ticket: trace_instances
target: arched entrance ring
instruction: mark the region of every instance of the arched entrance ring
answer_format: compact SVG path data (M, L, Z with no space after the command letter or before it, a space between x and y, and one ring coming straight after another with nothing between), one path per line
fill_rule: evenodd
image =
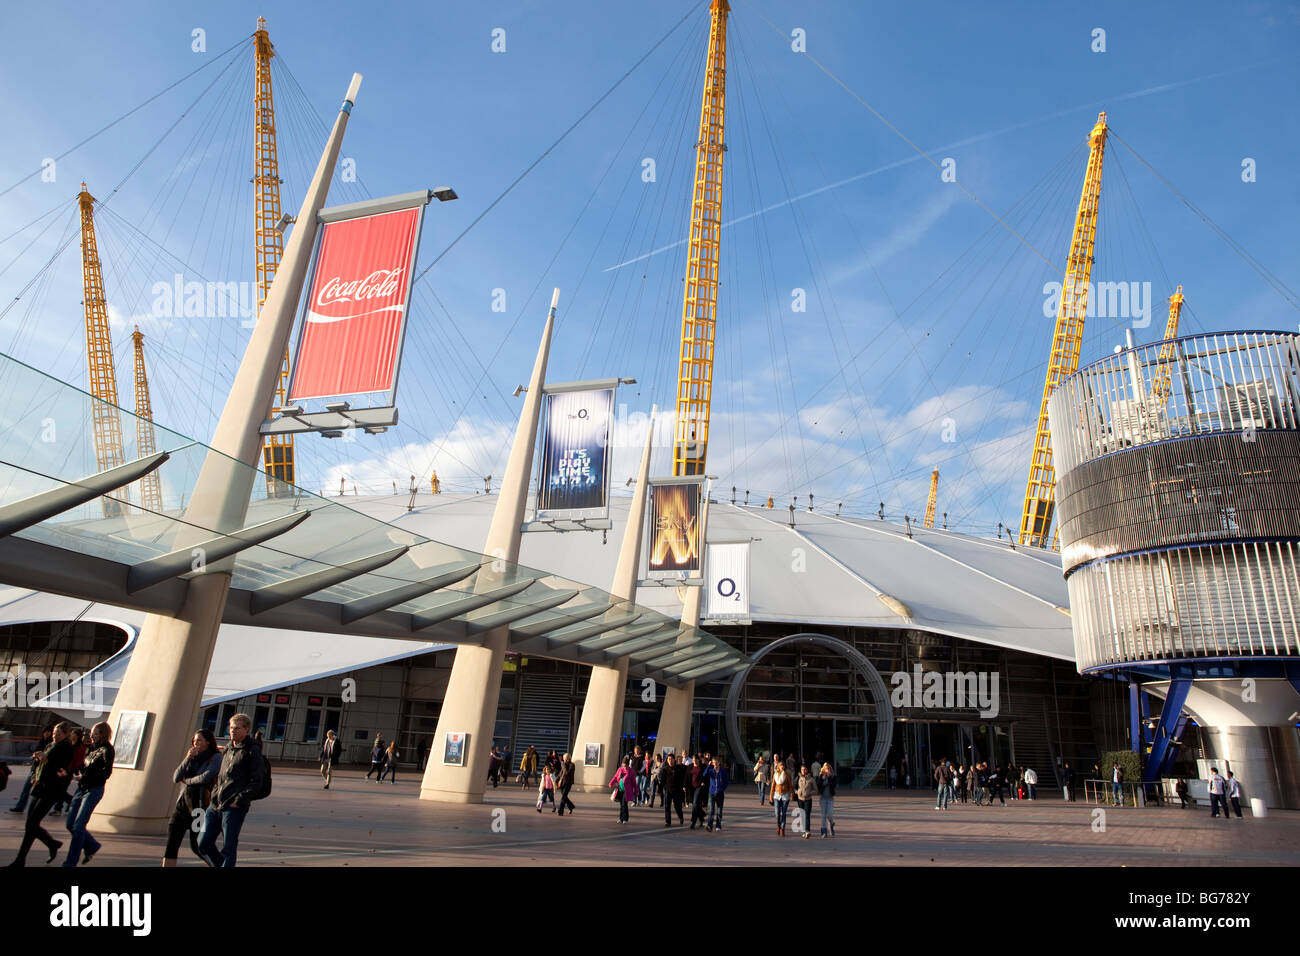
M875 740L862 772L862 780L871 781L884 765L892 743L893 725L893 710L885 684L876 669L866 657L846 642L823 634L804 632L777 639L759 650L752 656L748 666L734 677L728 692L725 715L728 740L731 751L739 756L740 763L749 770L753 767L744 748L738 717L738 709L741 689L755 666L769 653L792 644L812 644L830 651L846 659L864 684L875 706Z

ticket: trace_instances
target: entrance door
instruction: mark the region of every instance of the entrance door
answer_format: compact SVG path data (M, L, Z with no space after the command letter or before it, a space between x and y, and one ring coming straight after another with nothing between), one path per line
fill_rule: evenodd
M796 751L797 757L803 764L810 764L815 760L824 761L834 753L835 732L833 720L809 718L801 721L801 747Z

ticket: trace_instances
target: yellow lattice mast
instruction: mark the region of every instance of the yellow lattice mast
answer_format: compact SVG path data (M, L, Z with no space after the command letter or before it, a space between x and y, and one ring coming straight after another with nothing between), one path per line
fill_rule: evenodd
M939 470L937 466L933 469L931 477L930 488L923 525L927 529L933 528L937 501L937 493L939 474Z
M683 307L674 453L674 476L704 475L708 439L717 308L724 121L727 0L712 0L711 23L701 111Z
M95 200L84 181L78 197L80 214L83 273L83 300L90 393L97 401L92 403L92 425L97 468L103 471L122 465L124 457L115 373L101 261L98 253L93 214ZM105 517L112 517L121 514L121 503L106 496L102 499Z
M255 238L257 308L259 315L273 281L283 253L280 188L270 61L274 53L264 18L259 18L254 36L255 58L254 144ZM268 435L264 444L264 469L267 474L268 495L284 489L273 478L291 485L295 482L294 444L292 435ZM286 350L271 414L278 412L285 404L289 372L289 354Z
M1152 389L1152 396L1157 408L1164 405L1170 394L1172 369L1171 364L1174 353L1173 340L1177 337L1181 310L1184 298L1180 284L1169 300L1170 304L1166 329L1164 335L1164 344L1158 357L1156 374Z
M1051 354L1037 422L1034 448L1025 497L1019 540L1022 545L1048 547L1054 509L1055 472L1050 445L1047 403L1058 384L1078 369L1094 253L1105 143L1107 134L1106 113L1102 112L1089 136L1089 157L1064 277Z
M135 412L137 420L137 457L143 457L153 454L157 451L143 346L144 336L136 325L132 336L134 347ZM163 508L160 479L156 469L140 479L140 486L142 505L146 511L161 513Z

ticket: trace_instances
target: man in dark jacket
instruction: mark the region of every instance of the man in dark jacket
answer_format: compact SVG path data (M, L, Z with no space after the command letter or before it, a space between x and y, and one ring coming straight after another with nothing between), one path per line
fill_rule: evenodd
M320 770L325 781L323 789L329 789L333 769L339 761L341 754L341 744L333 730L327 730L325 739L322 743L320 751Z
M558 815L562 816L567 805L571 816L576 808L569 798L570 791L575 782L576 768L571 759L571 755L567 753L563 755L560 767L557 785L560 795L559 804L557 810Z
M39 765L35 758L52 742L53 726L44 729L40 740L29 747L28 752L30 756L30 769L17 802L10 810L15 813L22 813L26 809Z
M71 779L68 769L75 751L68 739L71 726L67 721L54 725L51 741L43 750L33 756L36 764L30 796L31 802L27 810L26 824L18 855L10 866L25 866L25 860L33 842L39 839L49 850L48 862L53 860L62 843L53 839L41 825L41 821L55 804L66 800L66 792Z
M685 766L677 762L676 755L671 753L666 756L659 773L659 787L664 796L665 826L671 826L671 816L675 807L679 825L685 822L683 813L685 784L687 777Z
M229 721L230 742L223 755L222 763L200 833L199 846L201 855L215 866L235 867L239 834L253 797L261 791L265 781L265 771L260 748L251 735L251 720L247 714L235 714ZM216 842L218 835L224 832L225 837L221 853L217 852Z
M690 768L689 778L691 794L692 809L690 829L695 829L697 822L703 824L705 820L705 807L707 795L702 779L705 767L702 755L697 753Z

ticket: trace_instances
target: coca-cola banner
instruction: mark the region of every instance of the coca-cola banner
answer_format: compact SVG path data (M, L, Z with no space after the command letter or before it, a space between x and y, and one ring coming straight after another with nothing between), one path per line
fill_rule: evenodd
M537 515L538 519L606 517L607 513L608 470L614 387L545 394L540 480L538 487Z
M372 214L322 224L289 393L289 402L395 390L423 206Z

